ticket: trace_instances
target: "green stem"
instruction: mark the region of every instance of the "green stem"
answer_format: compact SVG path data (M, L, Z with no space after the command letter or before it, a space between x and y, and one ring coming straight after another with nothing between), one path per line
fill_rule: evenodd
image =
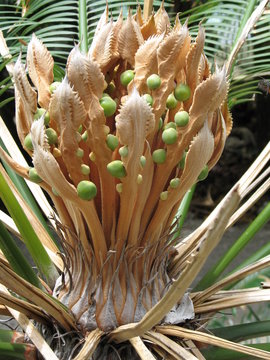
M189 210L190 204L194 194L196 188L196 184L194 184L191 188L185 195L182 201L178 210L177 215L179 218L178 224L177 226L177 230L174 235L173 240L177 239L179 236L185 220L187 216Z
M20 193L27 203L31 208L40 221L44 228L58 247L57 241L56 243L55 238L52 233L47 224L33 196L25 182L23 178L18 175L2 160L3 165L10 178ZM0 145L9 155L9 153L1 138L0 139Z
M196 291L206 288L214 283L232 261L247 244L254 236L270 219L270 201L266 206L232 246L225 254L207 273L199 283L196 287ZM241 268L245 265L241 264Z
M27 261L11 236L4 226L0 220L0 247L2 251L9 263L11 267L16 273L35 286L43 290L43 287L40 282L38 278L32 268Z
M49 286L53 287L58 275L57 271L55 267L34 230L32 226L11 190L8 185L2 173L0 173L0 196L2 200L13 219L23 239L28 250L40 272L46 279Z
M252 339L265 336L269 336L270 330L270 321L269 320L265 321L257 321L255 322L236 325L212 329L208 329L216 336L224 339L236 342L244 341L245 340Z
M82 53L87 54L88 50L88 42L87 23L87 11L86 0L79 0L79 34L80 48L82 52Z
M0 342L0 358L2 359L9 360L13 359L14 360L26 360L32 358L29 353L28 349L30 348L29 346L24 344L10 343Z
M214 347L210 347L207 349L202 349L201 352L205 358L205 359L210 360L255 360L254 356L249 355L238 352L231 350L220 348ZM270 351L270 344L268 343L262 343L260 344L254 344L248 345L249 347L258 349L266 351Z

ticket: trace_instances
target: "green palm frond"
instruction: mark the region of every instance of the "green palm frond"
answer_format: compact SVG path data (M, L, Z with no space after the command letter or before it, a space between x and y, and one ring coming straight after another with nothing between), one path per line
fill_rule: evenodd
M0 4L0 27L3 31L12 55L17 56L21 51L24 58L26 46L33 32L43 41L56 60L55 70L55 80L60 80L64 74L64 68L67 57L74 44L84 40L79 38L79 13L80 1L66 0L40 0L30 1L23 17L22 14L24 7L16 5L14 1L9 0L4 4ZM195 36L198 30L199 23L203 20L203 26L206 31L206 37L205 52L211 63L223 64L226 60L242 29L251 13L261 1L257 0L243 0L229 1L211 0L180 14L180 18L183 22L188 18L190 32ZM239 103L251 100L254 94L259 92L258 83L262 78L268 79L270 74L270 35L268 30L270 22L270 14L268 10L261 18L249 36L237 58L231 80L231 86L229 96L229 106L231 107ZM86 22L88 36L87 43L90 44L98 21L106 6L106 1L102 0L91 1L83 0L87 8ZM115 20L121 8L125 17L130 7L135 9L139 2L143 6L143 1L132 0L128 1L110 0L108 9ZM168 12L172 14L174 9L174 0L167 0L164 4ZM154 1L155 11L160 5L162 1ZM186 2L182 0L179 5L181 11L181 4Z
M251 1L247 0L225 1L211 0L200 6L190 10L180 15L180 19L184 21L188 18L189 27L192 34L197 34L199 23L203 18L203 26L206 32L206 37L205 52L209 60L213 63L222 64L228 59L228 55L236 42L248 18L261 1L254 0ZM256 24L256 27L252 30L239 53L235 62L231 79L231 83L229 95L229 107L252 99L255 93L260 92L258 88L258 82L263 78L269 79L270 71L270 36L269 32L270 18L270 13L268 9Z

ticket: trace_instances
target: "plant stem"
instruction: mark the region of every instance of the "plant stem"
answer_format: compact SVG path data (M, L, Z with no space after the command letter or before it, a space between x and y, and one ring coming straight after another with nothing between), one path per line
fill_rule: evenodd
M177 230L174 235L173 238L173 240L177 239L179 236L185 220L187 216L189 210L190 204L194 194L196 188L196 184L195 183L185 195L182 201L178 210L177 215L179 218L178 224L177 226Z
M41 288L39 289L44 289L35 273L30 265L27 261L22 253L9 233L4 226L0 220L0 247L2 251L9 263L12 268L16 273L35 286Z
M79 34L80 48L82 52L82 53L87 54L88 50L88 41L87 22L87 11L86 0L79 0Z
M32 226L11 190L2 173L0 171L0 196L2 200L13 219L17 227L20 232L28 250L32 257L36 265L41 273L46 279L49 286L53 287L58 275L57 271L55 267L43 246L40 240L34 230Z

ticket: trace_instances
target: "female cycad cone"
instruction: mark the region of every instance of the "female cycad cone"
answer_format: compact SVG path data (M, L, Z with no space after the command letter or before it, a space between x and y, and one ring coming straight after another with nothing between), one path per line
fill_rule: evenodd
M32 157L36 174L54 202L64 229L63 248L66 260L64 274L58 279L53 295L67 307L75 318L79 329L84 332L97 328L108 331L122 325L139 321L165 294L172 282L168 269L168 265L175 252L171 242L170 227L183 196L198 179L206 167L209 171L220 157L226 137L232 125L225 102L227 91L225 69L217 69L212 75L203 51L204 41L204 31L201 27L195 40L191 39L186 24L181 25L178 19L172 29L162 6L158 13L143 21L140 10L133 17L130 11L125 21L121 14L116 22L109 19L107 9L99 22L89 53L83 54L77 45L71 52L67 61L65 78L55 86L53 75L54 60L44 45L34 34L27 50L27 68L34 87L30 86L24 66L19 58L14 69L14 76L16 103L16 122L20 140ZM165 323L180 323L194 316L192 302L187 293L161 321ZM43 115L37 119L39 113L48 114L46 122ZM152 98L151 106L144 98ZM172 106L170 98L174 97Z

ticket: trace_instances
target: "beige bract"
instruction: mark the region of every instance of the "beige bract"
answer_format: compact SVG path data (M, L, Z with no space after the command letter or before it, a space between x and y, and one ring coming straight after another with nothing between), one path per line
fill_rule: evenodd
M171 231L173 219L185 194L198 179L202 171L210 171L221 155L226 137L231 130L231 119L226 106L227 85L225 69L216 69L212 75L203 51L205 34L201 26L196 39L192 39L188 31L187 24L181 25L178 19L172 29L166 11L162 9L144 22L139 9L134 17L129 13L126 20L120 15L117 21L110 20L106 10L100 21L88 54L83 54L77 45L71 52L67 62L65 78L58 84L53 83L53 59L44 44L34 34L28 46L26 67L18 60L14 69L14 76L16 103L16 120L19 137L24 147L32 157L35 169L42 180L40 184L49 194L59 215L65 266L64 274L58 280L53 293L72 313L83 332L98 327L106 332L121 325L139 321L163 296L170 287L172 281L167 270L171 258L175 252ZM162 321L166 323L179 323L194 316L192 301L186 293ZM184 114L189 120L183 124L175 120ZM152 84L149 77L154 74L158 84ZM180 88L184 88L184 95L179 94ZM38 108L46 109L43 116ZM26 68L33 85L28 80Z

